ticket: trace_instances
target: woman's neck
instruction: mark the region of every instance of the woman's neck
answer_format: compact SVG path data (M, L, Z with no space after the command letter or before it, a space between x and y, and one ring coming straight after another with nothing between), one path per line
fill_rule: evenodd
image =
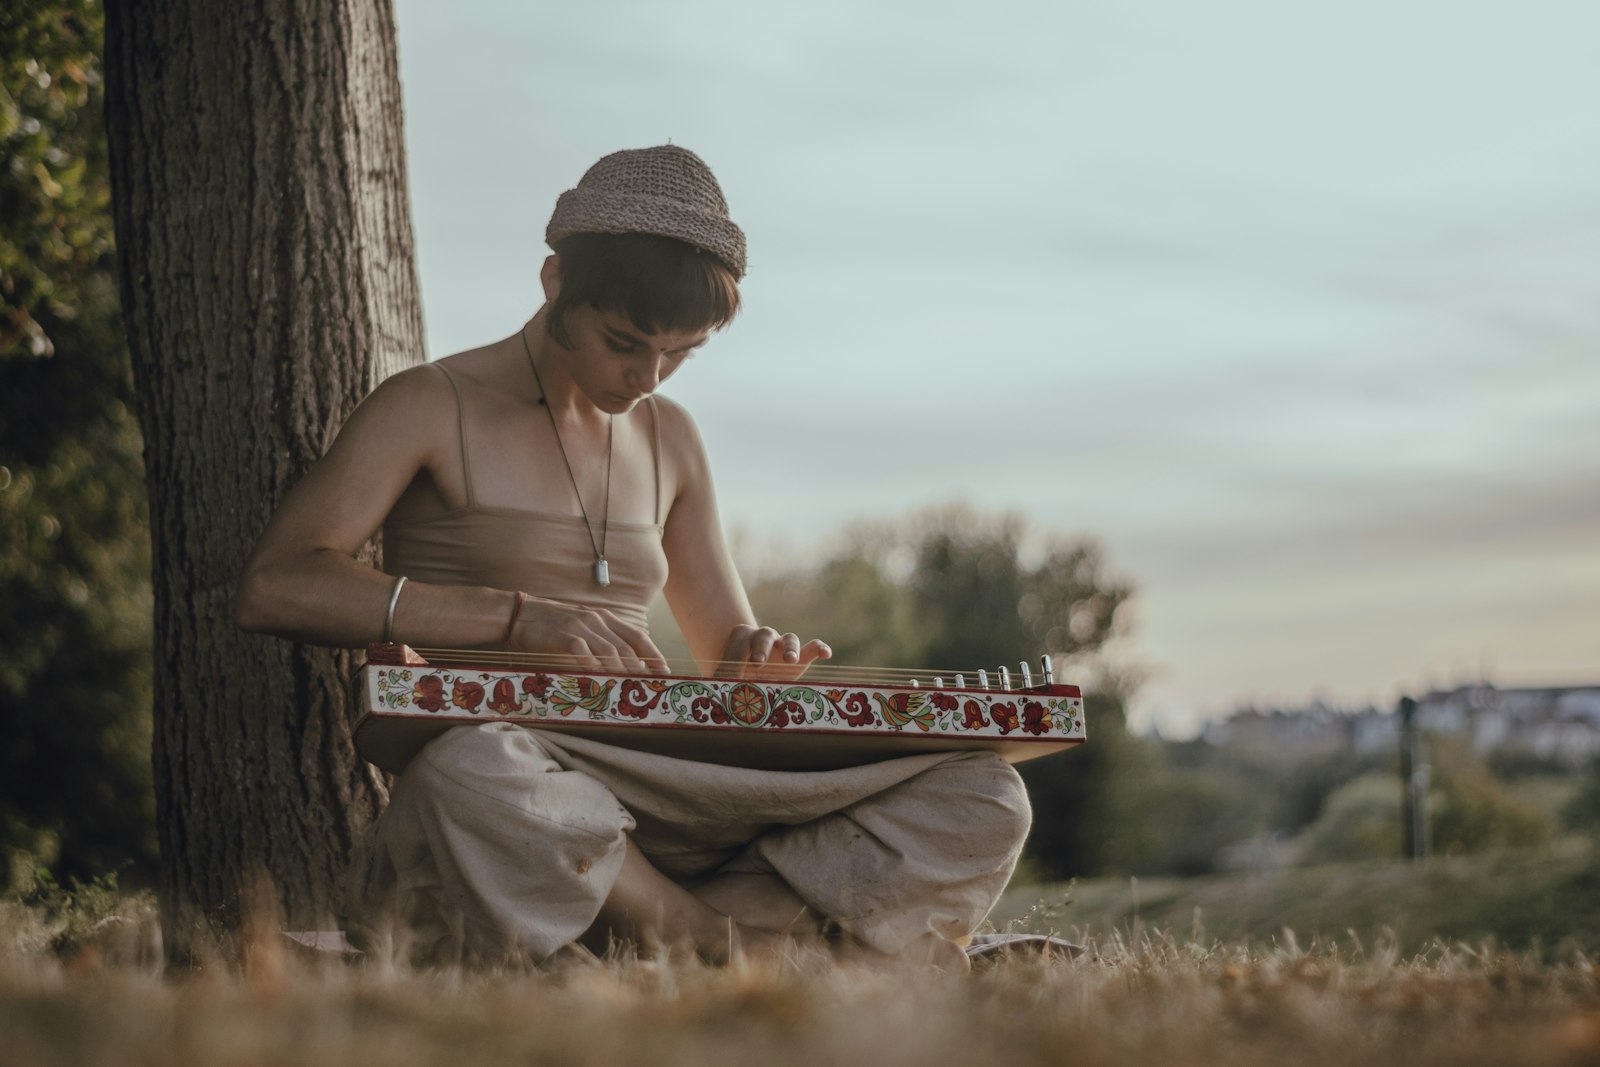
M526 361L532 364L535 389L542 389L542 400L561 422L591 423L602 424L608 419L578 386L569 369L570 361L576 357L571 351L562 349L550 335L546 326L549 307L545 304L523 328L521 348Z

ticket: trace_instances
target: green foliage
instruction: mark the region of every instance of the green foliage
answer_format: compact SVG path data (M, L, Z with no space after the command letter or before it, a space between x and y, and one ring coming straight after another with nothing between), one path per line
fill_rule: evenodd
M840 547L817 567L763 578L749 589L758 617L786 629L825 636L840 663L975 670L1048 654L1063 664L1092 657L1118 632L1118 611L1131 594L1131 587L1106 575L1099 547L1088 541L1048 540L1036 564L1027 560L1031 547L1023 519L1013 515L990 516L959 506L918 513L890 524L856 526Z
M1600 842L1600 757L1591 761L1584 773L1582 781L1576 793L1561 812L1563 824L1574 830L1591 834Z
M1089 743L1065 754L1023 764L1020 769L1034 808L1034 822L1027 846L1029 863L1046 878L1062 878L1127 869L1145 846L1145 786L1159 777L1160 747L1127 732L1125 704L1135 685L1132 679L1104 670L1084 686Z
M757 617L765 620L779 616L797 621L787 628L829 641L836 662L872 666L910 666L918 663L921 643L907 596L888 576L883 565L861 545L824 562L815 570L778 576L760 583L750 591L757 604Z
M1117 611L1131 594L1130 586L1106 576L1098 547L1087 541L1050 541L1037 565L1023 562L1025 526L1017 516L983 517L962 508L929 512L916 525L915 566L908 584L913 613L923 626L921 657L916 662L934 664L1008 664L1027 654L1049 653L1063 663L1100 649L1115 634Z
M1514 794L1472 750L1435 739L1430 757L1434 781L1429 797L1429 823L1432 854L1451 855L1540 846L1552 839L1554 818ZM1318 818L1305 829L1295 844L1299 863L1309 864L1388 859L1401 856L1401 786L1393 771L1366 773L1333 791Z
M1133 800L1126 766L1144 757L1140 742L1126 735L1124 704L1136 681L1100 666L1092 681L1084 675L1119 628L1119 610L1131 594L1130 585L1107 576L1099 548L1090 541L1048 540L1036 550L1020 517L984 515L962 507L946 507L884 525L856 527L832 556L814 569L765 578L750 588L757 617L783 628L828 639L840 663L974 671L1051 654L1062 678L1085 683L1089 744L1073 752L1024 765L1023 772L1037 814L1027 859L1031 868L1050 878L1098 870L1118 861L1121 847L1115 828L1128 824L1119 811Z
M1478 755L1465 747L1436 741L1433 746L1434 774L1438 788L1431 800L1431 832L1433 852L1444 855L1478 852L1499 848L1539 846L1549 841L1555 831L1552 818L1514 795L1488 769Z
M6 607L0 621L0 837L0 881L17 889L43 864L64 877L88 877L132 863L136 876L152 868L154 856L153 805L148 762L151 698L149 552L140 438L134 417L131 372L117 301L99 57L102 17L97 3L11 4L0 19L0 352L0 594Z
M1063 917L1071 931L1091 937L1141 924L1156 928L1189 929L1202 922L1208 936L1283 941L1285 929L1294 931L1301 945L1387 943L1407 951L1493 939L1497 947L1484 958L1498 958L1505 948L1538 951L1547 958L1563 958L1574 948L1592 957L1600 948L1600 846L1569 837L1537 848L1504 849L1411 862L1394 859L1331 863L1191 878L1104 878L1080 880L1073 886L1073 903ZM1051 896L1052 886L1009 890L991 920L1002 926L1015 916L1027 929L1041 929L1025 910L1028 902ZM1396 805L1397 781L1386 782L1391 811ZM1330 798L1329 809L1343 805L1343 799Z
M56 923L65 919L86 926L91 926L114 914L123 903L115 872L101 875L85 882L73 878L64 884L47 871L39 871L31 889L21 896L21 903L32 909L47 922Z
M1271 796L1244 779L1197 770L1167 770L1127 806L1121 845L1114 853L1117 868L1140 874L1201 875L1216 871L1224 849L1260 835L1266 827Z
M1399 782L1393 774L1368 773L1342 785L1330 794L1319 817L1305 829L1296 842L1296 859L1306 865L1401 858L1402 852L1401 799Z
M86 276L105 270L113 251L105 139L101 126L102 90L98 57L103 19L97 3L75 2L43 3L25 1L11 4L0 22L0 157L6 164L0 175L0 296L4 299L5 322L0 328L0 354L11 356L19 349L37 358L49 355L55 346L47 323L37 315L68 321L78 314L80 299L74 290Z

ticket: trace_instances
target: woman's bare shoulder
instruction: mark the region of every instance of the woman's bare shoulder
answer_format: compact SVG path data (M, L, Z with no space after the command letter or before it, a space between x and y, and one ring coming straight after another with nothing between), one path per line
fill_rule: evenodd
M520 347L514 337L443 357L431 364L433 376L449 396L461 395L467 407L479 410L493 410L500 407L515 407L537 399L537 389Z
M699 431L690 413L679 403L663 395L656 394L653 398L661 423L661 430L664 442L670 446L687 444L697 448L702 447Z
M704 444L694 419L683 406L675 401L658 394L653 398L660 423L663 450L667 459L679 469L689 471L702 471L707 464Z
M346 421L329 454L376 451L400 461L422 466L447 438L446 431L453 431L456 418L456 403L451 383L438 367L430 364L419 364L396 373L383 380L365 397Z
M450 398L452 391L449 381L437 363L422 363L397 372L382 380L361 403L361 408L372 406L387 409L404 409L411 412L437 404L441 400Z

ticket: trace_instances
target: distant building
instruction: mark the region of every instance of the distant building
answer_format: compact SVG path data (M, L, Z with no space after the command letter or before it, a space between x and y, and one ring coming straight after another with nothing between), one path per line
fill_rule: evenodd
M1460 738L1480 753L1520 752L1574 767L1600 757L1600 686L1501 689L1490 685L1473 685L1428 693L1418 700L1415 723L1426 732ZM1264 755L1279 755L1297 758L1345 752L1365 755L1396 750L1398 743L1398 715L1373 708L1339 709L1317 702L1300 709L1264 711L1249 709L1205 726L1201 737L1209 743Z
M1429 693L1419 699L1415 722L1424 731L1461 738L1479 752L1521 752L1576 767L1600 755L1600 686L1499 689L1491 685L1474 685Z
M1388 743L1396 735L1392 726L1384 733L1384 720L1393 718L1372 708L1356 710L1339 709L1318 702L1301 709L1263 711L1251 709L1238 712L1226 719L1208 724L1200 735L1208 743L1266 755L1312 756L1354 751L1369 751Z

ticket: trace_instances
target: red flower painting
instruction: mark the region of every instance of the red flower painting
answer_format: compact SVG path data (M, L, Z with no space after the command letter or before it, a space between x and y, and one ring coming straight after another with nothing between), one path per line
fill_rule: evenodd
M871 726L876 720L870 704L865 694L858 691L850 694L844 701L844 719L847 724L853 727Z
M1001 734L1005 735L1018 728L1019 720L1015 702L1007 702L1005 703L997 703L992 707L990 712L991 718L995 725L999 727Z
M485 698L485 689L481 684L457 680L452 687L451 703L468 711L475 711Z
M545 699L553 683L553 679L548 675L540 673L526 676L522 680L521 687L523 692L540 700Z
M963 706L964 719L963 724L966 729L973 730L983 730L988 724L982 707L976 700L967 699Z
M1022 734L1033 734L1037 737L1050 733L1050 709L1037 701L1023 701L1022 706Z
M636 719L643 719L658 706L668 686L661 682L630 679L623 683L615 710L617 714Z
M490 710L502 715L508 715L518 711L519 703L515 687L509 678L500 678L495 682L491 698L487 705Z
M1022 730L1026 733L1037 736L1043 735L1049 732L1052 727L1047 708L1042 703L1035 701L1027 701L1023 703L1022 716Z
M422 676L417 682L412 693L412 700L415 705L433 713L441 711L447 703L442 679L438 676L430 674Z

